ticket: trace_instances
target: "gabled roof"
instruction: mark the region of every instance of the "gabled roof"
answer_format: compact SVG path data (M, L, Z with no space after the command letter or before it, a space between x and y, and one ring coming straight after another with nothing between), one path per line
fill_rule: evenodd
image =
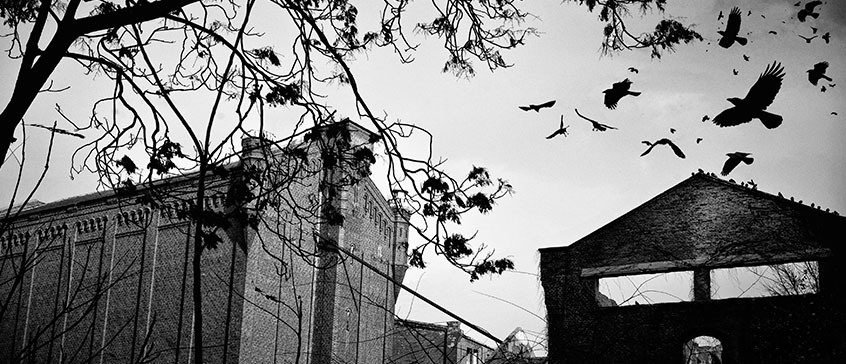
M582 276L604 276L690 269L697 266L717 267L751 265L816 259L831 256L831 247L846 239L846 218L728 181L700 172L674 186L567 247L541 250L567 249L582 269Z

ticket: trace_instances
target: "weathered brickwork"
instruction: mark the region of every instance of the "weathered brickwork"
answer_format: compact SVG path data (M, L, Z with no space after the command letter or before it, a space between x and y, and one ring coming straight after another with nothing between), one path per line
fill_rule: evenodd
M148 208L138 204L135 198L120 198L112 193L99 193L61 201L25 211L2 236L1 279L17 276L14 262L37 248L40 261L13 285L0 284L0 297L10 299L0 326L0 363L10 362L23 348L32 347L24 361L126 363L146 357L157 363L186 362L193 356L192 267L194 226L179 213L191 207L184 202L160 201L162 208ZM277 216L265 216L257 232L235 221L216 249L206 249L202 257L202 282L205 358L208 363L377 363L386 362L392 351L392 339L384 334L393 327L394 284L340 252L317 244L317 236L334 242L401 282L406 267L407 226L397 209L388 203L369 178L343 191L337 201L344 218L343 226L319 225L280 210ZM206 205L217 211L227 209L226 197L241 164L233 164L228 177L212 177ZM307 202L319 196L317 178L303 181L290 189L291 201ZM189 195L196 188L190 175L163 186ZM66 315L62 311L67 307L78 307Z
M604 363L682 363L684 342L701 335L715 336L723 345L723 363L814 363L835 362L846 354L846 344L841 335L846 329L846 290L846 264L843 260L846 235L846 218L701 173L695 175L569 246L541 249L541 276L547 309L550 363L581 362ZM761 265L816 259L820 268L820 292L815 294L796 296L727 299L619 307L601 307L597 302L597 284L600 277L687 270Z

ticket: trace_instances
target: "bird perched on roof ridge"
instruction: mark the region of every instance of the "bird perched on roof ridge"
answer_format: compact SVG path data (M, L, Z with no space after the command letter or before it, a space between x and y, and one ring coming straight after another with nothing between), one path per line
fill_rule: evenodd
M780 89L784 75L784 68L777 62L773 62L773 64L768 66L743 99L734 97L726 99L735 106L723 111L712 119L713 123L721 127L734 126L749 122L753 119L759 119L766 127L770 129L778 127L782 122L783 118L779 115L764 111L771 105Z
M816 19L819 17L819 13L814 12L816 6L821 5L823 1L815 0L817 1L812 1L805 4L804 8L798 12L797 17L800 22L804 22L807 16L810 16Z
M830 82L833 81L830 77L826 76L825 73L829 65L830 64L824 61L815 64L811 70L807 70L809 80L812 84L816 86L819 80L820 79L824 79Z
M739 152L732 153L728 153L726 154L729 158L725 163L721 172L721 176L726 176L741 162L742 162L748 165L753 163L754 159L750 157L751 153Z
M604 101L605 106L610 109L615 109L619 100L623 97L627 95L635 96L639 96L641 92L630 91L630 87L633 82L627 78L622 81L613 84L612 88L604 90L603 93L605 94Z
M739 8L734 7L728 16L728 20L726 24L726 29L723 31L718 31L718 34L723 35L718 44L724 48L728 48L736 42L743 46L747 45L747 39L743 37L739 37L738 34L740 30L741 20L741 14Z
M652 143L648 141L642 141L642 143L647 145L650 147L640 155L641 157L646 155L651 152L652 149L657 145L662 145L660 144L668 145L678 157L684 159L685 155L679 147L674 144L671 140L666 138L662 138Z
M524 111L528 111L533 110L537 112L544 108L548 108L553 106L556 102L556 100L552 100L538 105L531 104L527 106L518 106L518 108Z

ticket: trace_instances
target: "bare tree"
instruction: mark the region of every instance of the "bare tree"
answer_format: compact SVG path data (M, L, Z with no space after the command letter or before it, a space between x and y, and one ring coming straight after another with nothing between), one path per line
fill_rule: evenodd
M182 212L192 221L194 338L195 362L203 362L201 259L204 250L215 248L234 221L245 221L252 229L276 224L264 219L273 210L288 212L312 225L342 225L337 203L341 191L369 174L369 166L380 156L385 159L387 185L397 193L398 203L406 207L414 230L425 242L411 250L411 265L424 267L423 252L432 249L475 280L482 274L499 273L514 266L509 259L497 259L455 229L464 214L474 210L485 213L512 189L506 180L492 178L485 168L475 167L464 177L450 175L431 149L423 156L406 155L401 148L404 139L423 134L431 146L431 135L421 126L392 121L375 113L363 97L348 61L357 54L375 46L395 49L402 63L410 61L414 49L402 21L410 1L386 1L374 31L360 32L357 7L347 1L279 1L216 2L195 0L62 2L28 0L2 3L0 14L10 31L8 56L19 60L20 67L10 101L0 114L0 155L4 159L15 140L13 133L38 95L52 88L47 84L61 60L75 61L88 74L100 74L111 82L112 94L93 103L87 123L79 121L80 116L56 110L78 132L100 135L80 147L73 157L78 172L89 170L100 174L103 185L134 197L138 186L143 184L142 201L154 207L167 198L190 202L191 208ZM472 2L445 0L432 3L437 15L433 21L417 24L416 29L442 39L449 55L443 69L458 75L473 75L475 58L491 70L508 66L500 51L518 47L536 29L521 27L528 15L513 0ZM589 10L601 4L600 19L611 22L605 30L607 49L652 47L653 53L699 36L673 20L660 23L655 32L633 37L622 22L629 5L664 7L664 0L585 2ZM229 172L228 164L256 150L237 151L236 141L253 138L267 168L246 166L237 177L244 187L227 192L229 209L224 213L207 210L205 201ZM371 133L365 142L348 135L349 119L323 103L322 93L333 82L348 86L359 115ZM189 174L197 180L191 193L154 188L161 177ZM319 192L316 199L303 201L288 197L290 189L308 179L315 183ZM272 17L277 24L285 24L285 34L271 39L256 30L262 17Z

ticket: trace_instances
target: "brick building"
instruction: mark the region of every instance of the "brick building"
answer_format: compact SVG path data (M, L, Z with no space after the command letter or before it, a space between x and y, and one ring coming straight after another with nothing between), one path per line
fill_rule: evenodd
M846 354L846 310L846 263L844 257L846 218L777 196L716 178L700 172L568 246L541 249L541 277L548 317L549 363L684 363L684 345L695 337L708 336L719 339L722 363L838 363ZM816 293L768 297L712 299L711 272L721 269L814 261L819 267L819 289ZM617 306L598 293L599 279L663 272L691 272L692 301L686 302Z
M109 191L80 196L32 208L2 224L0 272L0 362L67 362L124 363L145 361L158 363L187 362L192 357L192 284L193 224L183 213L191 208L190 199L164 198L152 206L138 202L148 186L129 196ZM391 354L393 341L383 334L393 327L393 308L397 293L394 284L338 252L315 243L316 238L331 240L401 282L406 269L407 223L367 177L356 184L342 189L334 201L343 218L343 225L318 224L279 209L254 231L245 221L231 218L217 249L205 249L202 258L202 281L205 357L208 363L382 363ZM229 197L244 167L262 162L257 154L246 151L241 161L227 166L227 172L210 174L205 204L211 211L224 212L232 208ZM320 179L336 171L327 170L288 188L291 204L318 200ZM197 174L160 181L157 188L167 190L170 196L190 196L196 189ZM361 145L368 144L369 134L353 125L352 138ZM257 139L244 139L245 150L256 145ZM38 261L21 269L21 260Z
M459 321L451 321L444 324L427 323L410 320L396 319L394 331L392 335L394 342L392 359L386 363L400 364L486 364L494 353L493 349L465 335L461 329Z

